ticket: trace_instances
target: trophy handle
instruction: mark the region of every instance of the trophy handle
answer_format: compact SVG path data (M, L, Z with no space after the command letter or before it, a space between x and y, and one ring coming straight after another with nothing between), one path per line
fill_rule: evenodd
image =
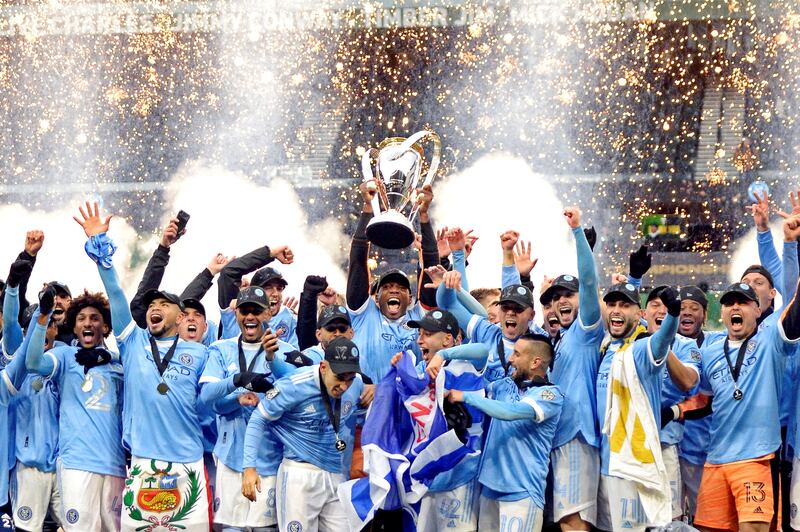
M441 157L441 141L439 135L432 131L424 130L416 133L407 138L400 147L402 151L410 150L413 145L427 137L433 143L434 151L430 162L428 171L424 180L421 185L423 187L432 183L439 166ZM419 205L415 204L409 216L409 220L413 221L417 214Z
M379 151L374 148L367 149L362 157L362 168L363 180L365 183L371 181L375 183L376 187L376 193L371 202L374 214L382 212L381 203L388 207L388 199L386 193L385 187L382 181L375 178L372 166L373 162L373 157L376 161Z

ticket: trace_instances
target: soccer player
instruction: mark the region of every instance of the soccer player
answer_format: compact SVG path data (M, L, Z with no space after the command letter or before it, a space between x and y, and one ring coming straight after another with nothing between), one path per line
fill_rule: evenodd
M131 453L131 467L125 485L122 522L125 529L134 529L156 520L163 526L181 526L187 532L208 531L210 503L204 472L202 431L197 409L199 390L198 382L206 361L206 348L200 343L182 341L178 335L178 325L186 318L178 296L162 291L150 291L145 298L147 330L137 327L113 265L112 258L115 246L107 235L111 215L101 219L97 204L88 203L80 209L81 218L75 217L89 239L85 247L88 254L96 263L110 302L112 327L119 346L125 381L125 423L123 438Z
M251 500L255 500L259 491L263 490L256 466L259 446L264 430L268 427L284 446L283 460L278 471L276 504L279 530L310 530L333 531L346 530L348 526L345 513L337 494L337 486L349 477L349 459L345 456L351 453L354 436L354 426L349 421L355 413L363 385L359 372L359 350L353 342L343 337L331 341L325 351L325 359L318 365L300 368L275 382L274 388L267 393L251 416L245 436L243 494Z
M429 312L419 321L409 321L408 326L419 330L418 342L423 360L416 366L419 373L427 372L434 380L439 371L445 371L445 389L455 388L469 392L484 392L483 373L490 353L484 344L476 343L461 345L461 338L457 320L450 312L437 309ZM478 507L480 488L477 477L481 454L477 453L466 457L449 471L437 475L422 500L417 522L418 529L436 531L450 530L467 532L478 530ZM467 429L459 428L466 431L467 444L472 451L480 451L483 445L483 412L473 407L467 406L471 419L471 424ZM403 354L399 352L391 362L395 365Z
M346 294L347 306L355 334L354 341L365 355L360 362L363 373L377 384L389 371L391 358L398 352L410 349L417 352L416 331L405 326L408 320L419 319L423 316L422 305L436 307L435 294L420 288L420 301L413 305L409 277L400 269L391 269L383 273L378 282L376 299L370 297L369 270L367 266L369 243L366 236L366 227L373 216L372 201L376 191L370 189L364 182L360 186L363 205L356 230L351 243ZM419 217L422 235L423 263L427 267L439 264L435 235L428 216L428 210L432 197L430 189L417 195L420 202ZM427 250L433 245L432 257Z
M650 425L656 430L660 429L661 391L663 365L674 340L678 325L677 318L680 312L680 302L675 291L668 286L659 292L659 298L668 311L656 333L646 338L638 338L646 332L640 324L640 303L638 290L631 283L621 283L613 286L606 293L603 299L606 305L605 323L610 337L601 348L601 359L597 375L596 404L599 423L603 426L612 404L608 403L612 366L616 358L625 356L627 350L631 349L636 374L648 400L646 405L638 405L643 411L634 411L643 432ZM629 478L623 478L610 470L611 447L608 433L617 429L605 426L601 438L601 471L598 499L597 527L603 530L619 530L626 528L641 530L652 524L655 517L647 515L643 508L639 485ZM652 416L648 425L647 419L641 420L638 415ZM627 423L628 419L620 419L619 423ZM650 448L650 453L661 452Z
M68 310L67 320L79 342L78 346L58 346L44 353L44 337L48 319L55 302L55 289L47 288L40 296L39 308L42 312L33 328L26 354L26 365L29 371L54 380L60 392L58 456L58 470L62 507L61 525L67 531L120 530L120 499L125 477L125 455L122 445L122 393L123 375L121 366L104 347L104 339L110 332L110 313L108 301L100 294L84 293L73 301Z
M547 336L526 333L517 340L509 361L514 375L491 382L488 388L490 399L479 393L465 393L460 390L450 390L449 401L464 403L480 410L492 418L487 432L478 479L481 487L478 530L541 530L542 524L548 462L564 397L560 389L547 380L547 372L554 352Z
M684 400L687 393L699 382L701 353L698 346L693 340L677 335L671 347L662 371L661 408L670 407ZM683 488L678 457L678 448L683 436L683 424L674 420L669 422L661 428L661 442L662 458L667 471L672 497L672 520L679 520L683 513ZM647 333L652 334L658 331L667 313L667 308L659 295L667 286L659 286L650 291L646 300L643 316L647 324Z
M597 525L597 500L599 468L598 441L595 425L596 414L594 410L595 382L599 361L599 351L604 333L597 288L598 283L595 263L586 233L581 226L581 211L574 206L564 210L564 216L575 240L579 276L559 275L540 297L540 302L552 304L560 327L554 341L555 354L550 379L564 391L565 398L551 456L553 476L553 519L561 524L561 530L589 530L591 525Z

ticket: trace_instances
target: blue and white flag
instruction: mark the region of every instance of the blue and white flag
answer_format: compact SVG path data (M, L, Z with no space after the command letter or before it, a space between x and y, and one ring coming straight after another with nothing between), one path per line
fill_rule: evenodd
M361 439L366 477L342 483L337 490L344 507L352 530L361 530L373 517L376 510L405 510L416 520L420 501L437 474L451 469L470 453L475 453L461 441L455 431L448 429L443 408L445 373L441 370L433 384L427 375L418 376L415 371L413 353L407 350L401 359L378 384L373 401L361 434Z

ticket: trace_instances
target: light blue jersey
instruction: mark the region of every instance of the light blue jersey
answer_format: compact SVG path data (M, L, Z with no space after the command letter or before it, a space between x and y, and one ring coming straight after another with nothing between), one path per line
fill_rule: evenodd
M121 477L126 477L125 456L122 444L123 368L115 362L91 368L85 375L84 368L74 359L79 348L71 346L60 346L47 351L43 356L54 364L49 376L57 383L60 393L58 455L65 468Z
M694 369L698 376L698 383L701 369L701 353L695 341L678 335L672 347L672 351L681 363ZM675 385L671 378L666 364L663 365L662 376L661 407L671 407L681 402L687 397L686 393ZM661 429L660 443L670 445L680 443L683 437L684 425L677 421L672 421Z
M290 344L296 349L298 349L298 340L296 332L297 320L296 316L288 307L282 306L279 312L272 317L269 321L269 328L280 340ZM236 311L232 309L229 308L221 310L220 321L222 325L222 335L221 339L228 339L237 337L240 333L240 328L236 319Z
M0 370L0 506L6 504L9 500L9 473L15 464L14 449L14 418L11 405L27 375L24 352L20 353L27 344L23 343L16 356L11 359L4 369Z
M32 467L44 472L55 472L58 452L60 395L57 381L34 374L28 374L13 403L16 413L16 459L28 467ZM36 387L42 386L37 391L33 386L34 381L38 383Z
M584 326L579 315L568 329L561 329L558 341L555 346L555 356L551 373L551 380L563 390L565 399L554 443L554 448L564 445L579 435L589 446L598 447L600 442L597 427L597 412L595 408L595 382L598 369L600 348L605 333L601 319L589 326Z
M200 381L203 387L229 380L226 386L216 386L212 395L203 392L203 398L212 404L217 414L218 436L214 450L215 456L230 469L241 472L243 468L243 446L248 421L256 407L246 407L239 404L238 397L247 391L241 388L235 388L232 381L233 376L242 371L239 365L238 337L216 342L210 347L208 361ZM276 474L282 458L282 445L269 434L258 450L257 470L261 476L272 476ZM274 383L272 372L259 343L242 342L242 350L245 356L245 371L252 367L252 372L270 374L269 381ZM278 356L293 349L288 343L279 341L279 351ZM264 393L258 395L263 400Z
M370 297L365 302L360 309L348 311L355 334L352 341L356 344L363 355L360 362L362 372L370 378L374 383L378 383L389 371L391 358L400 351L412 350L417 358L421 357L417 343L418 330L407 326L408 320L418 320L423 317L424 312L419 304L409 307L406 315L395 321L387 319L380 311L378 304Z
M315 364L319 364L324 358L324 350L320 344L319 344L309 347L302 351L303 354L311 359Z
M514 350L516 339L509 339L503 336L501 329L498 324L493 324L486 318L477 315L473 315L466 329L466 335L471 343L480 343L486 346L489 350L489 355L487 367L483 375L488 383L505 378L507 373L503 367L503 359L507 368L509 359ZM499 351L499 346L501 342L503 346L503 355L501 359Z
M500 409L505 405L491 404L497 402L506 403L511 407L516 406L520 413L509 420L499 419L496 415L491 419L486 437L478 479L483 488L482 496L498 500L513 501L530 497L539 508L544 508L545 487L553 441L565 397L557 386L549 384L528 387L523 393L510 377L490 383L488 390L494 401L482 398L474 394L465 394L465 404L476 407L487 405ZM491 415L495 415L484 406L483 411Z
M164 396L156 390L162 381L152 356L149 332L137 326L132 319L117 338L125 374L126 402L125 430L126 440L133 456L171 462L192 463L203 457L203 441L201 424L197 411L199 399L199 378L206 364L207 350L201 343L179 340L173 357L164 372L163 381L170 389ZM160 357L164 357L174 341L175 337L157 341Z
M666 360L666 356L657 360L653 355L653 349L651 344L656 336L636 340L629 349L633 349L633 357L638 377L647 396L655 418L656 426L660 426L660 414L662 379L662 372ZM596 401L598 418L601 424L606 416L608 383L613 360L623 343L623 339L615 339L610 343L607 351L600 363L597 380ZM602 475L608 475L610 448L607 434L601 434L601 471ZM675 319L668 315L668 319Z
M342 453L336 450L336 436L320 391L320 366L316 365L297 369L293 374L276 381L274 389L267 393L258 408L259 413L270 422L269 424L275 435L283 444L285 458L295 461L309 463L331 473L342 474L349 479L349 465L353 447L355 426L349 420L356 412L363 385L361 378L357 375L353 383L341 398L341 421L339 436L348 446Z
M767 318L754 336L746 345L743 364L736 384L742 393L741 400L734 400L734 384L730 369L724 353L725 341L717 342L701 350L703 370L701 385L702 392L713 396L713 414L707 460L710 464L721 464L761 457L778 450L781 444L779 404L785 356L789 355L796 347L795 343L786 340L779 314L775 313ZM728 354L731 363L735 365L741 342L729 341Z

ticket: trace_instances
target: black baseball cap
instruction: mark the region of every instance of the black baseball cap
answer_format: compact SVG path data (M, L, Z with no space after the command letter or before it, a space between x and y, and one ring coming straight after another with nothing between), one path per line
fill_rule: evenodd
M157 299L164 299L173 304L177 305L182 311L184 308L181 299L175 294L165 291L155 289L151 289L145 293L143 300L145 307L148 307L151 303Z
M351 322L349 316L345 307L341 305L333 304L323 307L319 314L317 324L317 328L322 328L336 321L341 322L351 327Z
M200 300L193 298L189 298L182 300L182 302L184 309L193 309L201 313L205 318L206 314L206 311L204 306Z
M67 285L63 283L56 281L52 281L47 284L47 286L53 287L58 295L65 295L71 298L72 296L71 292Z
M692 285L688 285L680 288L678 292L681 301L688 300L694 301L700 304L703 308L707 308L708 304L708 300L703 290L696 286Z
M406 273L399 269L390 269L383 273L380 278L377 288L379 289L385 284L391 282L395 282L401 285L410 290L410 281Z
M460 330L457 320L453 314L445 310L435 309L425 314L425 316L419 320L411 320L407 322L408 327L420 329L430 332L443 332L448 333L455 337L457 336Z
M360 371L359 358L359 350L355 343L348 339L340 336L329 343L325 350L325 361L329 364L332 371L337 374L340 374Z
M282 274L273 268L269 267L265 267L256 271L251 280L251 285L264 288L268 283L276 281L285 287L288 285L287 281L283 278Z
M646 305L653 300L660 297L662 291L669 287L668 285L659 285L651 290L648 294L646 300Z
M640 306L639 291L632 283L619 283L612 286L606 293L603 298L603 302L607 302L620 299L625 300Z
M760 274L765 277L768 281L771 288L774 288L774 283L773 278L769 271L763 266L759 264L755 264L748 267L742 274L740 279L743 278L750 273L756 273Z
M720 298L720 304L724 304L740 296L747 300L753 301L759 304L759 300L754 290L748 284L739 282L740 283L734 283L728 286Z
M514 284L504 287L502 290L499 299L499 304L501 305L505 302L511 302L526 308L531 308L534 306L532 293L528 287L518 284Z
M237 296L237 308L246 304L252 304L264 310L269 308L269 301L263 288L259 286L250 286L243 289L241 289Z
M544 305L549 303L552 301L555 291L561 289L565 289L575 293L579 291L579 285L578 278L572 275L566 274L563 275L559 275L553 282L540 296L540 303Z

